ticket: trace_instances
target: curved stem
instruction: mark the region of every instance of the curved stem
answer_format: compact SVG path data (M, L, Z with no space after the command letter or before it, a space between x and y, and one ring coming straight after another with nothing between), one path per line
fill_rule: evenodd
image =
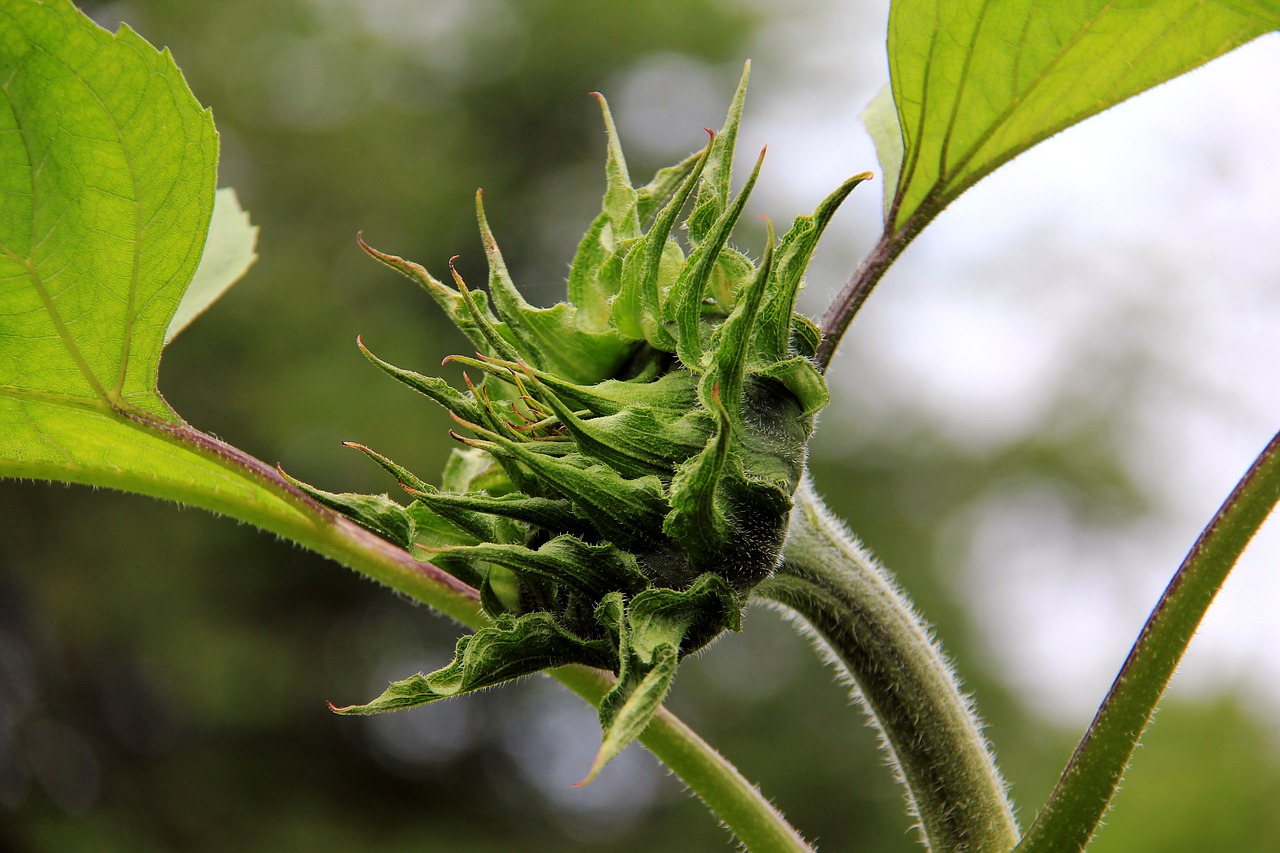
M820 325L821 341L814 358L820 370L826 371L843 336L856 314L881 278L905 247L907 241L898 239L886 228L880 239L825 311Z
M789 535L778 572L759 586L758 594L794 612L828 648L856 685L859 698L880 730L928 847L931 851L989 851L1007 853L1018 842L1018 831L1005 788L969 701L963 696L954 675L925 626L888 575L827 510L807 480L796 494Z
M813 849L760 792L737 769L670 711L662 707L639 738L645 747L671 769L721 819L746 849L755 853L813 853ZM588 703L597 705L612 686L612 677L600 670L576 666L559 668L550 674Z
M190 483L157 481L148 492L157 497L194 505L241 520L281 536L340 563L437 610L472 628L482 623L478 592L432 564L417 561L405 551L306 496L282 476L278 469L221 440L197 430L187 424L158 420L142 415L120 411L121 416L139 428L162 437L184 449L198 454L235 476L246 480L275 497L279 504L248 501L234 495L199 489Z
M843 337L854 318L883 276L906 248L943 208L924 205L915 215L895 231L890 224L896 214L896 207L890 210L881 237L825 311L820 325L821 341L814 359L821 371L826 371Z
M282 477L277 469L235 447L185 425L126 415L135 425L209 459L231 473L270 491L280 502L278 506L268 506L196 489L179 482L159 483L148 490L156 496L198 506L256 525L341 563L421 603L429 605L472 629L488 621L480 609L478 592L433 565L415 560L410 554L310 499ZM639 740L692 790L746 848L757 853L812 853L812 849L754 785L747 781L733 765L672 713L662 708ZM573 692L597 706L610 686L608 673L583 667L563 667L550 673Z
M1151 613L1117 677L1053 791L1017 850L1021 853L1041 853L1082 850L1097 829L1140 738L1204 614L1251 539L1280 500L1280 434L1276 435L1254 462L1198 538Z

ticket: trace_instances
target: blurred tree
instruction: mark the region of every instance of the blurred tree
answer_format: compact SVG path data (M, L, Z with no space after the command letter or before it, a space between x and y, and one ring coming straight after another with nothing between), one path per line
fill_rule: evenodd
M635 749L585 791L568 787L587 767L599 733L589 711L543 680L385 718L332 717L322 700L363 701L391 678L441 664L452 648L454 627L319 559L241 526L130 496L3 482L0 497L0 849L24 851L273 850L665 850L724 848L724 832ZM223 141L222 184L235 186L262 232L258 267L166 352L160 388L190 422L325 488L386 490L381 473L338 442L357 439L424 473L439 468L449 448L447 416L371 369L352 346L357 332L383 357L425 371L464 346L421 293L361 255L353 234L440 271L453 253L468 281L484 280L470 193L484 186L489 214L515 276L536 302L556 299L573 245L599 204L602 138L590 90L614 91L658 60L702 71L727 97L754 35L784 13L716 0L606 4L582 0L293 0L196 4L171 0L83 4L106 27L126 20L154 43L170 47L200 100L213 107ZM1039 429L976 449L958 442L917 410L860 422L833 410L814 462L820 491L901 577L961 665L1024 810L1042 801L1075 740L1030 715L976 653L972 622L955 594L953 520L1012 484L1047 483L1081 511L1138 519L1148 509L1109 440L1115 414L1062 391L1044 418L1069 427ZM745 633L726 638L682 670L671 704L761 786L822 849L904 849L910 824L874 741L817 660L772 612L752 610ZM1280 846L1280 829L1264 810L1280 766L1241 710L1228 707L1164 712L1098 849L1267 849ZM646 147L633 167L637 177L700 144L700 124L718 122L722 102L691 128L671 127L669 151ZM1233 816L1173 835L1144 835L1144 827L1173 828L1157 812L1163 796L1189 798L1179 813ZM804 736L780 739L778 719ZM804 57L771 54L778 67Z

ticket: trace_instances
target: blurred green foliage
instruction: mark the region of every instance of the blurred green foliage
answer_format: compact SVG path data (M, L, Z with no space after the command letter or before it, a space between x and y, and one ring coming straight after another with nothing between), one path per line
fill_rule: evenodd
M132 496L4 482L0 500L0 851L617 850L726 849L727 836L649 757L633 749L587 790L572 789L599 743L593 713L542 678L469 699L376 719L335 718L323 702L363 700L391 679L447 661L455 627L322 560L243 526ZM722 84L725 96L770 12L721 0L605 4L582 0L314 0L132 1L84 4L107 27L126 20L155 44L168 46L222 133L221 185L234 185L261 231L258 266L165 353L160 390L190 422L327 489L386 490L384 476L339 441L358 440L421 472L438 469L449 448L447 416L372 369L353 347L358 332L384 358L426 372L464 344L421 293L362 256L353 235L440 271L454 253L466 278L480 282L483 258L471 213L474 187L484 186L490 216L516 280L543 304L556 299L574 243L599 204L603 139L591 90L610 91L654 55L681 54ZM1145 508L1108 444L1106 413L1076 414L1073 428L976 449L958 446L922 422L822 437L814 466L820 491L900 576L958 661L1024 810L1043 800L1076 738L1033 718L974 654L972 626L953 594L942 544L949 518L1012 482L1048 481L1090 511L1137 517ZM826 850L909 849L909 821L870 732L813 654L774 613L752 610L744 634L727 637L681 670L671 704ZM1280 848L1274 805L1280 765L1265 733L1240 706L1228 701L1163 711L1096 849L1165 851ZM702 143L696 128L671 128L671 150L632 165L638 176ZM756 53L758 77L789 57Z

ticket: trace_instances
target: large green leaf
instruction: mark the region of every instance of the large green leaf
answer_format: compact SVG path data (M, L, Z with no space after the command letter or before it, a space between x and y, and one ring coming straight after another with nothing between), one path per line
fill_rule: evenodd
M210 113L197 103L171 58L125 27L114 36L92 23L67 0L0 0L0 323L0 476L47 479L114 487L200 506L264 527L362 572L467 623L478 621L474 591L319 506L287 483L275 469L189 426L170 409L156 389L160 355L165 341L240 274L251 259L254 232L232 197L224 195L226 227L211 243L209 264L201 263L215 200L217 139ZM208 286L196 292L173 321L199 263Z
M296 515L292 504L226 459L228 454L185 425L157 392L157 373L166 330L201 258L214 202L218 144L211 116L195 100L171 58L125 27L113 35L95 25L66 0L0 0L0 309L0 475L42 478L105 485L188 501L227 512L248 504L267 515Z
M1272 0L1053 0L894 0L888 34L890 73L899 129L881 120L873 131L880 149L900 143L905 154L886 222L890 233L914 232L970 186L1012 157L1063 129L1158 84L1194 68L1280 25L1280 2Z

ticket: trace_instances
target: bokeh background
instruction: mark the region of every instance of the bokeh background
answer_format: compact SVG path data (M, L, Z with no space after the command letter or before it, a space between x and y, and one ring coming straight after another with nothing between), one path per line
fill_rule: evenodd
M834 404L823 416L812 461L819 489L894 571L934 624L983 713L1025 821L1043 800L1165 581L1214 509L1280 422L1280 175L1272 156L1280 133L1280 53L1274 36L1049 142L981 184L924 234L865 307L833 369ZM752 208L784 226L850 174L877 166L856 114L885 81L882 1L560 0L133 0L82 4L105 27L124 21L173 53L222 133L221 185L235 186L261 232L258 265L165 353L160 388L191 423L332 490L386 491L384 475L339 442L356 439L425 474L439 469L450 446L445 414L371 368L353 347L358 333L385 359L426 372L464 344L416 288L362 256L353 234L440 272L454 253L466 278L482 282L482 254L471 211L477 186L516 279L536 303L556 301L574 245L600 203L603 139L591 90L608 94L637 178L702 145L704 126L718 127L744 57L755 60L741 151L770 150ZM364 701L388 681L448 660L456 627L335 565L237 523L137 497L43 484L0 482L0 851L619 851L731 849L717 823L644 752L632 748L587 789L572 789L599 743L594 713L544 678L407 713L364 719L335 718L323 703ZM1280 634L1274 622L1280 542L1273 522L1227 585L1136 760L1096 851L1280 850ZM774 612L752 610L746 628L682 667L670 704L742 768L823 851L911 849L910 824L868 728L809 648ZM816 316L876 236L880 188L860 187L833 225L810 274L805 309ZM739 242L758 249L762 229L748 216Z

